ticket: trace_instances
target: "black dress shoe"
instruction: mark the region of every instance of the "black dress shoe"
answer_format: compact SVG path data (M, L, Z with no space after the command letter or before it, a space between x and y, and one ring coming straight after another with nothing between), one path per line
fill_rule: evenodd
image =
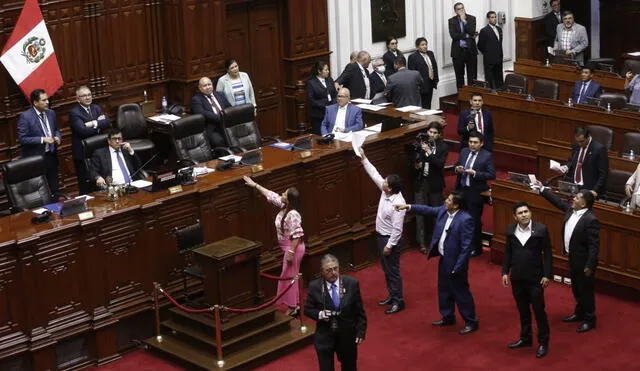
M391 305L393 302L391 297L389 297L385 299L379 302L378 301L378 305L382 306Z
M484 252L481 250L476 250L472 251L470 255L471 257L475 257L479 256Z
M403 302L399 303L394 303L390 308L385 311L385 314L393 314L401 311L405 309L405 306Z
M514 349L526 347L531 347L532 345L532 340L526 340L520 339L516 341L516 342L508 344L508 348L510 349Z
M586 332L592 330L596 328L596 326L595 322L584 322L577 328L576 332L581 333Z
M548 346L544 345L540 345L537 350L536 353L536 357L538 358L542 358L546 356L548 351Z
M475 325L468 324L464 326L459 332L460 335L465 335L469 334L478 330L478 326L477 324Z
M439 319L441 320L433 321L431 325L439 327L443 326L450 326L455 325L455 321L451 321L443 319Z
M566 323L573 322L579 322L583 319L581 317L575 314L572 314L562 319L563 322L568 322Z

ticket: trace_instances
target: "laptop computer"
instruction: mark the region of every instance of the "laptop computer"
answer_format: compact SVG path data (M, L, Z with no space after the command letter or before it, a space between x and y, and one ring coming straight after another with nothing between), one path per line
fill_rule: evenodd
M519 183L523 184L528 185L532 182L531 181L528 175L514 172L508 172L508 180Z
M240 162L240 164L245 165L254 165L262 162L263 158L262 153L262 148L260 147L255 149L247 151L243 153Z
M558 187L560 191L561 192L570 194L574 195L575 194L579 191L580 186L579 185L572 182L560 181L558 181Z
M87 202L86 197L82 196L84 197L79 197L63 201L60 211L60 216L68 216L80 213L86 211L87 207Z
M400 117L391 117L393 118L388 118L382 121L381 132L385 132L391 130L399 128L404 125L404 119Z
M305 135L296 139L291 148L292 152L293 151L307 150L312 148L312 141L313 135L309 134L310 135Z

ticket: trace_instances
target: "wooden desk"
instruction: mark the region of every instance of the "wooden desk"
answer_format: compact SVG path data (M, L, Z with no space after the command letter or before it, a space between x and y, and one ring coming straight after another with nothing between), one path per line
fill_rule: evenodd
M566 102L571 95L575 82L580 80L580 70L573 66L557 64L550 66L546 66L540 61L528 59L519 59L514 62L514 72L524 75L528 77L528 91L531 92L534 82L538 79L554 80L559 83L559 101ZM625 79L603 71L595 70L593 79L597 82L608 92L625 93L624 88Z
M524 156L535 157L538 151L537 142L542 141L568 146L574 141L574 129L579 126L600 125L611 128L614 132L613 145L612 151L618 151L622 142L623 134L640 128L640 117L637 113L622 111L605 112L596 107L580 105L569 107L558 101L539 99L530 101L519 95L508 93L491 93L485 89L466 86L459 91L458 98L462 109L468 108L471 94L475 92L482 93L485 107L492 112L495 131L494 150Z
M273 224L277 210L255 191L243 184L242 175L251 175L250 167L235 167L230 171L215 172L199 179L195 185L183 186L183 192L171 195L167 192L149 193L144 190L111 203L99 192L88 204L96 217L80 222L77 216L63 217L54 216L49 223L34 225L30 222L33 213L25 212L0 219L0 297L6 309L0 312L0 359L14 356L32 363L34 369L56 369L56 351L75 351L88 362L104 362L117 357L132 338L151 336L152 282L158 282L170 293L178 293L182 288L181 261L171 229L201 221L206 244L234 236L261 242L259 261L261 271L278 275L282 258ZM377 255L373 233L380 192L363 170L359 159L354 156L350 143L338 142L322 146L314 142L311 157L302 159L298 153L269 147L264 148L264 171L253 176L263 186L280 193L293 185L300 191L307 252L301 270L308 279L317 273L321 255L331 252L340 259L343 267L363 267L375 261ZM368 137L366 146L367 156L382 174L397 173L405 180L405 194L412 194L409 163L404 147L413 142L417 132L425 129L426 121ZM275 283L262 281L261 294L265 298L275 293ZM77 349L77 340L93 345ZM237 282L243 288L249 282ZM236 277L241 281L249 277ZM439 117L424 117L429 120Z
M610 282L640 290L640 215L623 213L618 207L596 202L594 206L594 212L598 217L601 223L600 236L600 250L596 278ZM506 242L505 232L508 225L514 221L512 210L513 204L518 201L526 201L531 207L534 219L546 225L549 229L553 251L554 273L567 275L567 257L562 254L562 228L564 217L564 213L554 207L543 198L521 185L506 181L495 181L492 186L494 221L494 233L492 242L491 261L497 264L501 264Z

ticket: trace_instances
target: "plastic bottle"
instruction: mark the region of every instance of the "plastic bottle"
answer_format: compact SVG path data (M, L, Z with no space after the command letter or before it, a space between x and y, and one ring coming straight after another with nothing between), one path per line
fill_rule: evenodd
M567 104L570 108L571 107L573 106L573 102L571 97L569 97L568 100Z
M162 108L162 112L165 113L167 112L168 103L166 97L167 96L163 96L161 102Z
M611 104L609 103L607 103L607 107L606 110L607 112L611 112Z

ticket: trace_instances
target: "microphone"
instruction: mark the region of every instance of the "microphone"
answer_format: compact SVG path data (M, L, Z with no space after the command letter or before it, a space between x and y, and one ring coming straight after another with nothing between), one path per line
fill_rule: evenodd
M135 187L131 185L131 179L132 179L137 175L152 161L159 155L159 152L155 154L141 166L133 173L129 175L130 181L125 186L125 192L128 194L136 193L139 190Z

